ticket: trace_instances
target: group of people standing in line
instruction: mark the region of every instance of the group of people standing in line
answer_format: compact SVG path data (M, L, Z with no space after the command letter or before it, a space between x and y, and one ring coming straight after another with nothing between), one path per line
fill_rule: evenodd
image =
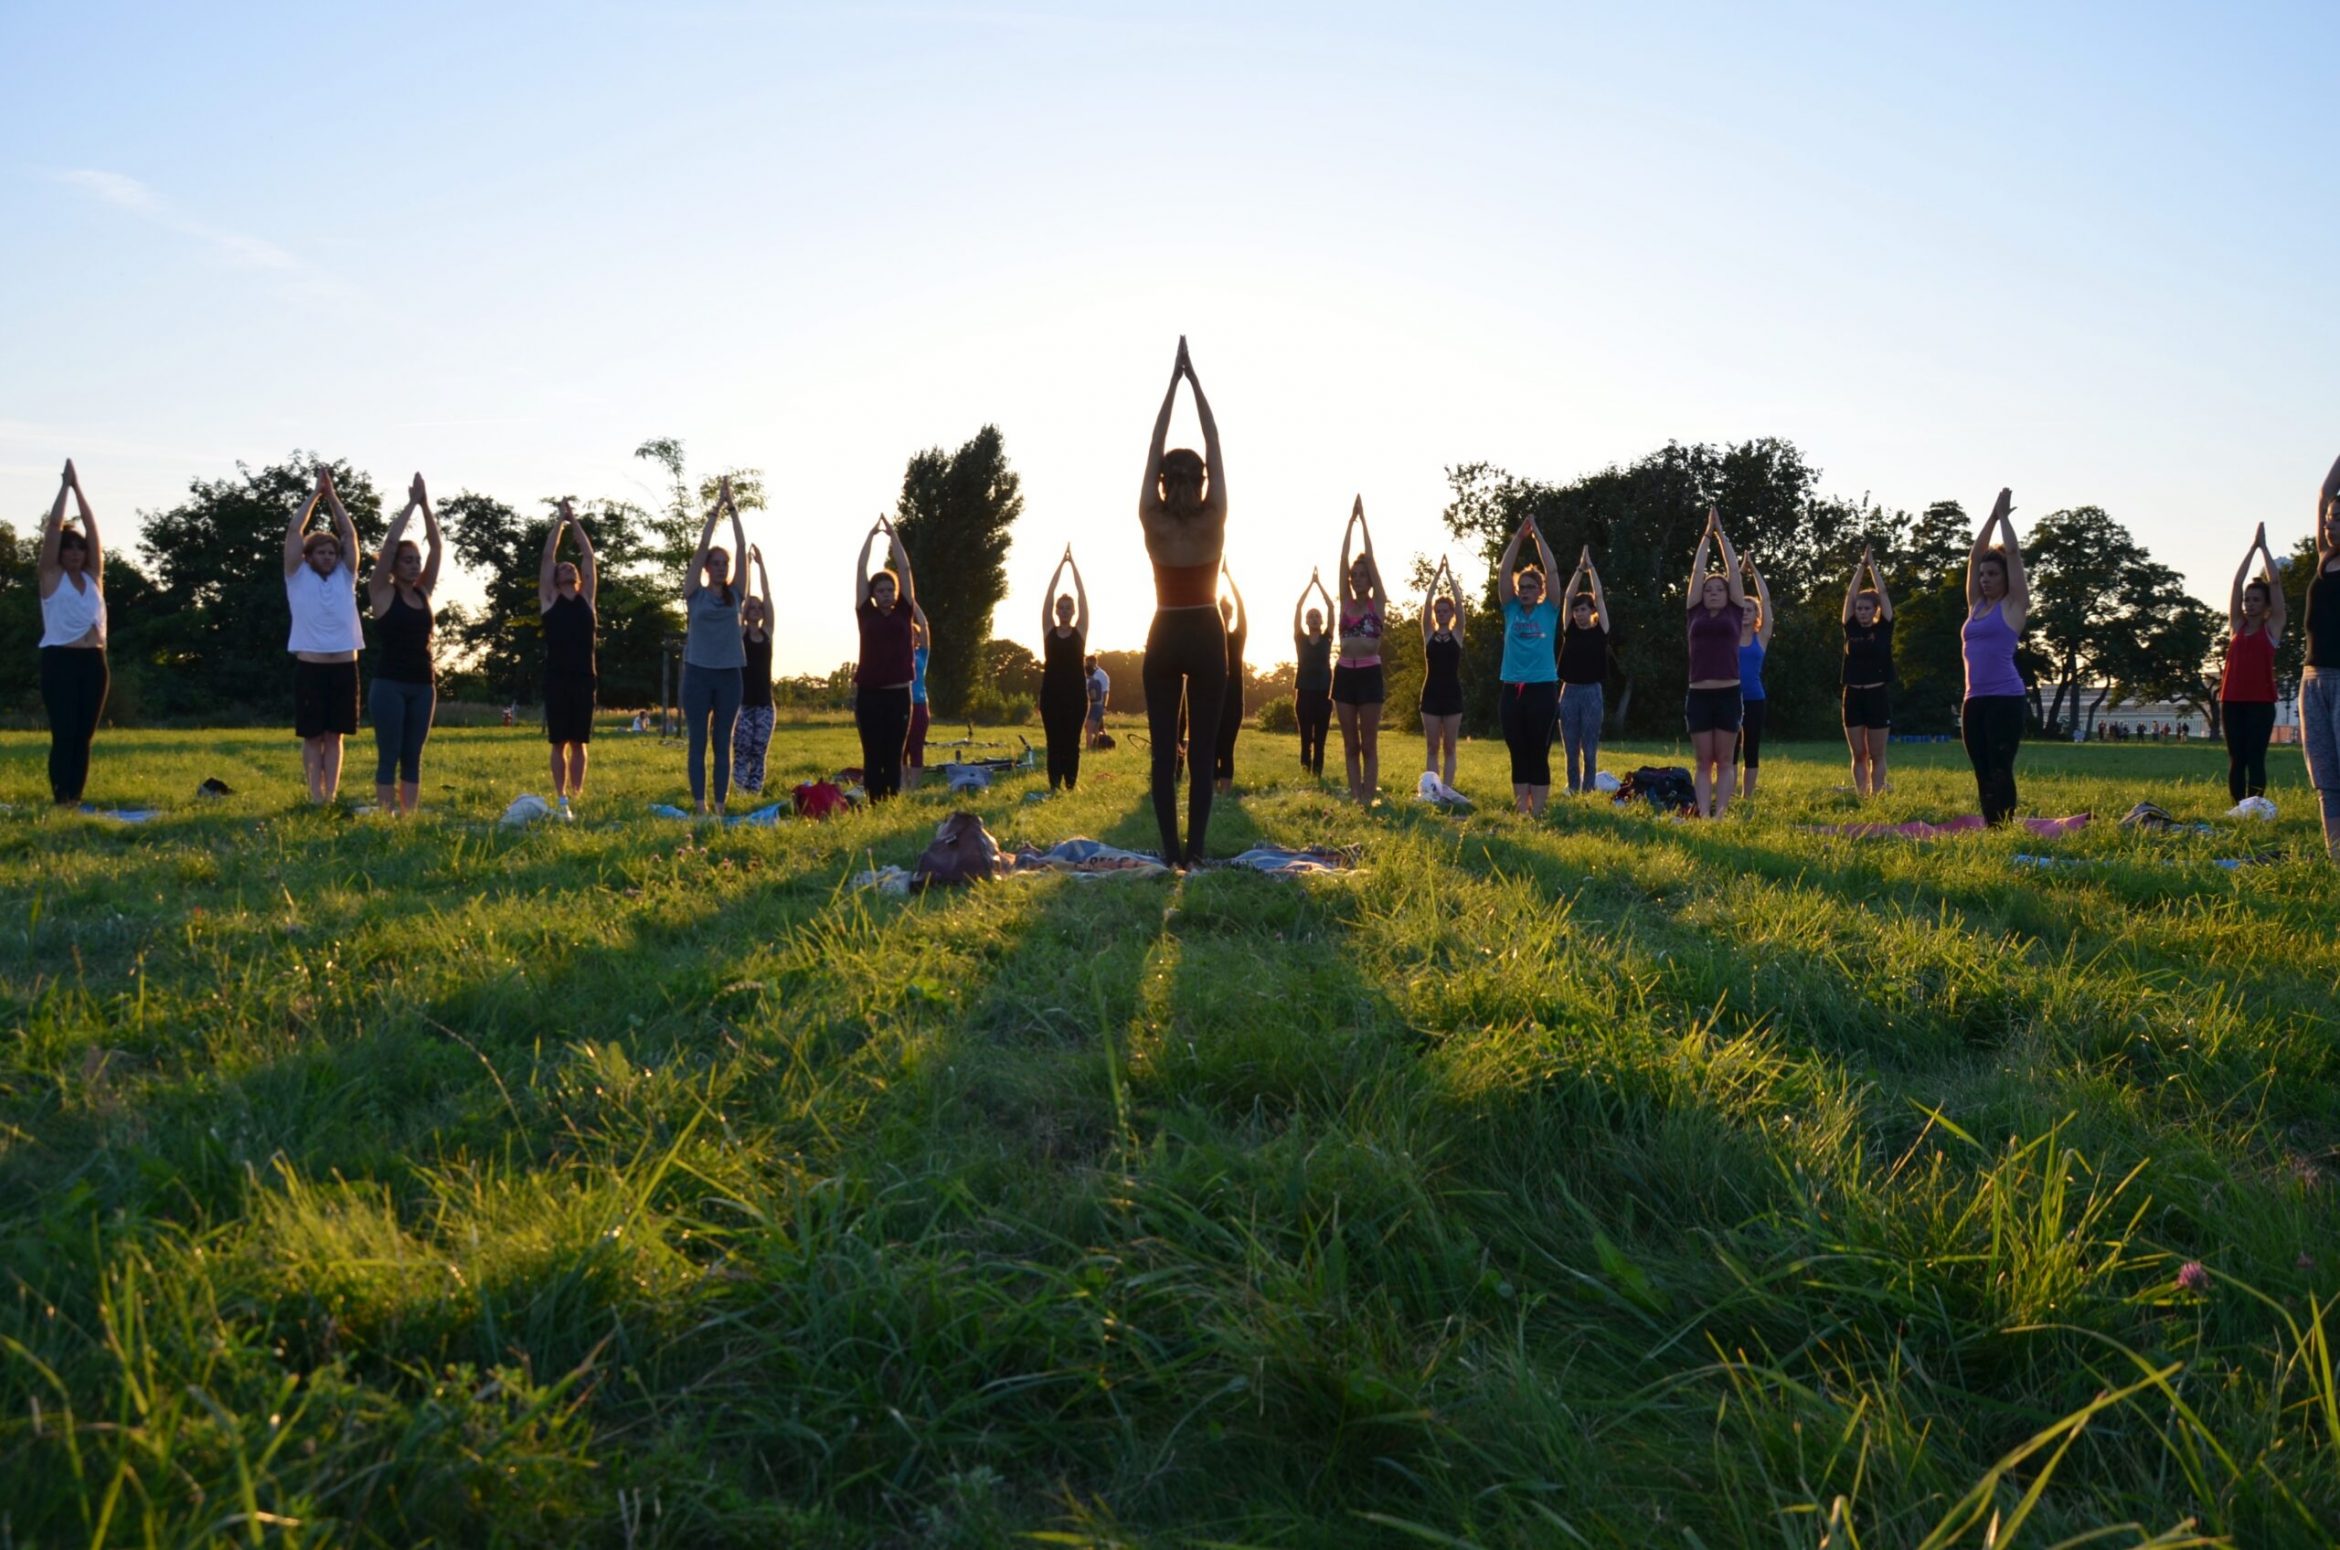
M1165 860L1181 866L1203 857L1213 799L1231 790L1249 618L1223 556L1229 492L1218 427L1182 338L1148 451L1138 514L1158 596L1141 672L1151 757L1151 797ZM1498 563L1496 590L1503 629L1498 704L1516 808L1539 815L1551 798L1554 733L1564 749L1566 793L1595 790L1612 622L1610 601L1588 547L1554 599L1555 558L1531 514L1512 535ZM699 812L721 813L733 787L760 793L773 726L771 584L724 479L685 573L681 696L691 797ZM1685 588L1685 713L1698 815L1717 818L1759 782L1773 604L1758 566L1736 549L1711 508ZM297 734L310 798L330 802L339 790L343 739L356 733L363 630L357 601L355 524L322 466L312 493L287 524L283 553ZM1302 768L1321 777L1330 725L1338 717L1349 797L1376 801L1385 677L1381 648L1390 606L1360 496L1344 529L1337 599L1314 573L1294 606L1295 704ZM364 580L377 664L368 690L380 810L412 815L435 704L433 605L444 549L437 516L419 473ZM48 773L56 803L79 804L108 687L102 545L97 520L69 460L39 544L41 691L53 730ZM916 785L923 764L931 635L900 532L880 517L856 557L856 709L864 789L874 802ZM2001 490L1967 557L1961 726L1986 821L2010 819L2029 700L2015 657L2031 599L2007 490ZM597 570L591 537L564 500L544 543L539 576L546 734L559 813L583 796L596 699ZM2285 600L2262 523L2233 580L2221 697L2233 800L2263 794L2276 705L2275 656L2287 623ZM1091 619L1085 586L1069 544L1043 591L1040 708L1050 789L1076 788L1083 749L1100 745L1111 684L1087 648ZM2340 460L2317 496L2316 569L2307 590L2299 724L2329 848L2340 860ZM1873 553L1865 548L1850 572L1842 609L1841 711L1855 788L1864 797L1885 789L1892 681L1894 607ZM1421 609L1425 770L1453 784L1468 610L1450 567L1441 562ZM1191 388L1205 449L1165 448L1180 382ZM1176 790L1182 767L1188 784L1183 839ZM713 542L728 515L732 548Z

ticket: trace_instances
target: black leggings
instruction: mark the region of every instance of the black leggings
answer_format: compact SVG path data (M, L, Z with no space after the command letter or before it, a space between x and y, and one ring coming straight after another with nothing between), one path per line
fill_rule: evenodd
M1555 681L1499 684L1498 693L1499 725L1510 752L1512 785L1545 788L1551 785L1550 748L1559 705L1559 684Z
M1962 739L1974 769L1982 815L1991 826L2003 825L2013 814L2018 800L2014 769L2026 724L2028 708L2026 697L2018 695L1972 697L1965 700L1962 713Z
M1189 758L1188 839L1183 850L1179 844L1176 786L1182 693L1195 730L1216 729L1226 685L1226 649L1224 623L1215 605L1158 609L1150 629L1141 675L1151 745L1152 795L1165 861L1175 865L1201 859L1214 791L1204 760Z
M94 736L108 692L109 676L105 650L99 648L51 646L40 649L40 689L52 732L48 771L54 802L63 805L78 804L84 792Z
M1221 712L1216 728L1214 770L1215 778L1232 781L1234 775L1234 752L1241 725L1243 705L1241 685L1231 676L1222 697Z
M1767 699L1743 700L1739 737L1734 749L1734 761L1753 771L1760 768L1762 740L1767 717Z
M2229 757L2228 781L2230 800L2238 803L2251 796L2263 796L2267 782L2266 758L2277 714L2274 702L2221 702L2224 739Z
M900 793L901 773L912 712L912 687L906 684L883 688L859 688L855 694L854 716L862 747L864 789L873 804Z
M1300 741L1300 759L1303 767L1316 776L1322 775L1331 714L1331 702L1328 683L1325 687L1301 690L1296 694L1295 709Z
M1077 787L1083 727L1087 708L1085 689L1077 684L1054 690L1043 684L1040 704L1049 788L1071 790Z

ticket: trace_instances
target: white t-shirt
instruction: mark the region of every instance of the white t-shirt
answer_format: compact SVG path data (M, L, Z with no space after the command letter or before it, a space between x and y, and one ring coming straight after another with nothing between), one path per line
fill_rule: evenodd
M1110 693L1110 678L1101 667L1090 672L1087 681L1089 703L1094 707L1101 707L1108 702Z
M287 651L327 654L363 651L364 642L356 600L354 575L346 560L324 577L304 560L286 579L286 592L291 614Z

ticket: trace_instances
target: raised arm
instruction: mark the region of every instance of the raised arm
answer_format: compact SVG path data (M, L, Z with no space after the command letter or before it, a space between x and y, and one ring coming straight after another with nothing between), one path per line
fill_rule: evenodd
M729 510L733 543L733 572L738 578L743 595L747 589L749 558L749 549L745 537L741 514L730 489L729 480L727 475L721 484L722 502ZM766 598L767 615L770 608L770 599L767 591Z
M418 504L415 486L410 486L408 501L391 524L387 535L376 553L366 584L374 612L378 616L387 608L393 589L395 555Z
M424 564L418 588L427 600L435 594L436 582L439 576L443 549L442 537L435 511L429 500L423 476L418 472L415 477L414 492L424 520L426 545Z
M2002 509L1999 514L2000 526L2005 538L2004 552L2008 582L2006 606L2002 611L2010 627L2020 633L2027 617L2030 600L2027 577L2018 539L2011 518L2011 493L2003 491L2000 502Z
M1441 568L1446 577L1448 593L1453 605L1454 617L1453 631L1458 642L1467 642L1467 619L1468 613L1463 592L1446 559L1442 557Z
M340 498L329 469L323 474L323 494L333 519L337 538L341 546L342 566L354 574L355 562L359 552L354 521Z
M1369 525L1363 512L1361 494L1355 500L1352 519L1360 538L1363 558L1369 573L1370 597L1377 609L1387 610L1386 592L1375 555Z
M1702 606L1703 583L1707 573L1707 567L1712 545L1718 533L1716 512L1710 508L1709 519L1695 550L1686 588L1686 611L1693 611Z
M1069 570L1074 589L1076 605L1075 633L1086 644L1090 626L1089 606L1087 602L1084 583L1076 561L1072 557L1071 548L1068 543L1064 563Z
M2002 488L1992 510L1978 530L1970 550L1966 582L1966 599L1970 610L1983 600L1978 571L1980 561L1989 548L1991 536L1998 524L2007 519L2011 509L2011 490Z
M564 500L563 507L570 530L575 534L580 552L578 564L580 591L589 604L597 604L598 570L597 557L588 532Z
M869 563L872 549L880 533L885 528L885 520L882 516L871 528L866 536L856 561L853 597L853 608L857 614L868 599L870 570Z
M1859 591L1864 569L1868 562L1869 552L1865 546L1864 551L1851 568L1841 610L1841 622L1849 627L1854 621L1854 603Z
M1439 595L1439 585L1442 572L1433 572L1426 586L1418 621L1421 637L1426 651L1433 632L1433 618L1435 602Z
M1222 558L1222 574L1226 579L1234 605L1235 618L1233 631L1248 640L1248 614L1238 585L1234 582L1231 570Z
M1164 507L1161 486L1162 469L1168 431L1180 380L1186 373L1188 364L1184 339L1181 335L1178 353L1152 435L1139 508L1141 518L1150 518L1160 514Z
M1589 546L1586 546L1582 558L1582 564L1592 595L1599 626L1604 631L1611 630L1612 624L1601 581L1597 569L1589 554Z
M896 529L888 522L886 530L894 566L900 576L900 601L902 605L911 608L918 619L923 621L923 612L917 607L914 579L910 559Z
M283 554L284 574L289 580L303 564L303 542L311 519L318 505L324 498L328 476L321 464L317 470L316 484L308 499L295 510L287 529Z
M1762 621L1755 634L1767 650L1773 634L1773 618L1771 600L1767 585L1759 570L1750 557L1744 560L1745 575L1754 583Z
M1517 526L1498 561L1497 594L1500 602L1508 604L1516 599L1514 579L1519 552L1532 525L1532 514Z
M754 564L759 594L763 600L767 634L772 633L776 628L777 620L773 594L768 574L759 546L753 546L749 554Z
M2235 572L2230 588L2228 619L2230 634L2242 634L2244 620L2244 592L2253 562L2258 556L2260 538L2263 534L2263 523Z
M2260 523L2257 535L2257 546L2264 562L2263 576L2269 596L2267 626L2271 640L2279 642L2287 625L2288 607L2278 568L2266 541L2264 523Z
M1305 585L1296 600L1292 622L1292 636L1296 646L1303 639L1304 617L1307 601L1311 591L1317 584L1317 576L1312 572L1311 582Z
M708 512L687 571L681 594L686 603L702 589L701 577L717 525L731 499L729 480L726 475L721 481L716 499Z
M1352 582L1352 540L1357 525L1362 519L1361 494L1356 499L1351 516L1344 527L1338 576L1341 583L1340 600L1345 604L1355 597ZM1340 623L1336 613L1335 624Z
M2336 459L2321 487L2317 504L2315 529L2320 560L2328 560L2334 552L2332 535L2327 532L2326 514L2331 511L2335 498L2340 498L2340 459Z
M36 567L37 580L44 595L49 595L62 575L61 546L63 523L68 496L73 487L72 464L68 461L50 512L44 522Z
M570 520L570 503L564 498L559 504L550 524L540 558L539 585L540 614L549 609L557 599L557 583L555 578L558 562L558 552L564 529Z
M1058 591L1058 583L1070 558L1070 545L1052 572L1044 589L1042 601L1042 622L1041 639L1045 642L1055 627L1054 606Z
M1724 576L1732 604L1743 605L1746 600L1741 562L1725 531L1719 526L1719 514L1710 511L1710 519L1714 524L1715 541L1720 552Z
M1223 522L1227 512L1227 487L1221 447L1213 413L1188 355L1185 339L1181 335L1179 362L1193 391L1197 414L1203 433L1208 489L1203 508L1207 515Z

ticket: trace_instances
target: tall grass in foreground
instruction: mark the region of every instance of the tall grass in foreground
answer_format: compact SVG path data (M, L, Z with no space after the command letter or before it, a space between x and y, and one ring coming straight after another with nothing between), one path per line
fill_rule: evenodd
M679 790L679 755L646 739L605 738L579 824L504 832L492 820L517 790L543 790L542 745L522 731L456 729L432 739L422 820L407 826L300 808L293 745L268 734L108 734L93 796L168 808L141 827L43 812L38 738L0 739L0 908L0 1546L138 1544L1945 1546L2327 1545L2340 1537L2340 1223L2333 997L2340 970L2340 874L2322 859L2296 760L2279 752L2278 824L2196 839L2126 836L2109 819L2146 796L2191 819L2226 807L2214 749L2027 749L2026 808L2101 815L2074 840L1844 841L1802 825L1968 811L1972 788L1954 749L1896 748L1896 792L1856 814L1834 749L1776 751L1758 804L1718 825L1566 804L1549 819L1352 809L1297 778L1284 742L1250 735L1213 849L1261 838L1362 844L1365 871L1304 886L1218 871L1173 881L1019 882L899 903L845 886L871 860L908 862L951 802L935 792L829 825L716 830L644 816ZM974 801L1003 839L1151 842L1142 749L1089 758L1078 795L1027 805L1021 778ZM840 727L783 732L775 785L855 758ZM1462 785L1503 792L1502 749L1467 744ZM2213 860L2265 849L2291 858L2230 871ZM207 774L239 794L197 804Z

